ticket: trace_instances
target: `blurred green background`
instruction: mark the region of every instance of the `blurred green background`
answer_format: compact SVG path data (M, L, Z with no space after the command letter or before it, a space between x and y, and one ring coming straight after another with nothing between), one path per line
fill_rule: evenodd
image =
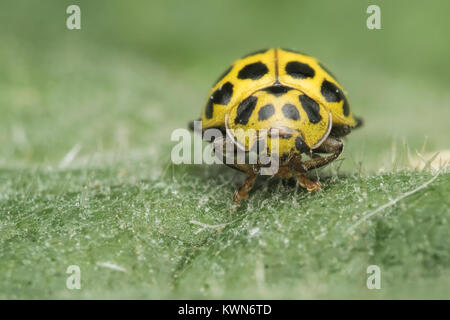
M215 79L234 59L259 48L278 46L301 50L319 58L336 74L348 92L353 111L366 119L366 127L353 135L347 146L357 157L363 157L368 168L377 169L383 164L384 156L391 148L393 139L405 140L415 148L419 148L427 137L431 151L449 147L450 127L446 122L450 115L448 86L450 78L450 66L447 62L450 50L447 34L450 28L446 13L450 6L447 1L430 1L426 5L419 1L379 1L382 11L382 30L367 30L366 25L366 9L372 1L194 1L136 1L131 4L121 1L7 1L2 1L0 13L1 24L0 79L1 83L0 162L9 165L58 162L76 143L82 146L81 154L88 155L97 151L115 151L123 144L130 149L169 144L168 137L173 128L182 126L199 115L209 89ZM82 30L69 31L65 25L67 5L79 4L82 12Z
M232 261L254 260L259 267L264 253L250 246L247 251L238 245L234 256L211 263L217 282L196 284L198 274L205 274L205 264L189 264L202 250L231 241L226 234L207 231L209 236L197 237L188 221L204 219L214 224L240 217L246 212L259 211L260 219L240 224L239 229L268 218L268 241L295 239L298 230L290 230L289 215L315 208L328 217L327 199L342 199L343 211L353 215L377 206L426 180L428 173L403 173L409 170L418 150L429 154L450 149L450 63L449 21L450 2L442 0L414 1L317 0L313 1L205 1L59 1L2 0L0 4L0 254L0 297L195 297L199 296L230 297L248 287L247 297L361 297L343 278L330 276L330 269L360 266L360 274L367 257L360 258L361 250L341 239L338 243L349 250L347 258L331 253L336 240L328 238L329 256L319 258L334 261L332 267L325 262L309 266L309 271L297 276L287 267L300 249L305 260L314 260L320 253L316 249L300 247L308 237L298 239L299 245L284 257L271 257L286 262L272 284L278 291L259 291L244 281L227 282L221 267L231 279L239 279L240 269L226 270ZM171 132L198 117L212 83L233 60L251 51L276 46L299 50L319 58L336 75L347 91L353 112L365 119L365 127L349 135L340 171L351 176L320 196L307 195L283 182L273 191L270 183L238 210L230 202L231 194L243 177L225 168L170 166ZM433 200L435 206L425 210L420 199L406 209L411 219L398 227L399 236L392 245L401 257L399 265L418 254L417 247L406 248L404 232L408 225L413 236L418 229L414 212L431 213L428 232L439 237L416 244L424 247L424 259L413 275L421 280L429 267L434 276L428 286L441 282L449 268L448 243L448 174L443 174ZM74 260L82 261L97 290L72 293L64 288L64 268ZM98 277L98 259L111 259L133 271L135 275ZM366 9L371 3L381 6L382 30L368 30ZM81 7L81 30L68 30L66 8L73 3ZM393 235L377 224L365 239L370 243ZM293 291L291 278L303 279L313 291ZM358 193L359 183L366 184L369 197L346 198L345 192ZM271 229L275 212L284 214L285 229ZM384 293L389 297L409 297L410 290L404 288ZM378 172L387 172L387 190L380 186ZM309 226L323 233L322 217ZM304 204L292 204L292 190L304 200ZM259 209L265 198L271 199L274 208L267 204L267 212ZM446 287L438 286L436 295L448 297ZM399 274L408 279L408 271L392 272L392 282ZM343 227L353 221L351 216L337 223ZM331 281L343 290L327 288ZM381 264L392 256L378 256ZM178 276L186 273L186 280L177 281ZM156 221L165 221L164 232ZM211 244L208 239L217 237L219 242ZM118 225L116 215L125 219ZM365 286L361 279L358 291Z

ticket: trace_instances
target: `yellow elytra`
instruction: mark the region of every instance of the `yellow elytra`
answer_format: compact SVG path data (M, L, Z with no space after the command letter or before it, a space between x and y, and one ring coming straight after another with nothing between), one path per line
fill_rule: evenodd
M330 133L332 128L346 127L351 128L357 125L351 111L343 89L336 79L330 74L316 58L300 53L284 49L275 48L256 52L235 61L232 65L220 78L211 90L201 117L203 130L210 128L228 129L234 137L235 141L247 150L251 148L257 138L256 136L246 137L237 132L243 132L237 129L271 130L275 128L280 130L279 149L280 154L295 152L300 153L306 150L318 148Z

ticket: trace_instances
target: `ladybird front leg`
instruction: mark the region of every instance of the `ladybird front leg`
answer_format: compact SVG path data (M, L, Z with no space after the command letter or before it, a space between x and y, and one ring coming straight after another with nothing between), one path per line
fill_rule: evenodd
M319 182L318 181L314 181L308 178L305 173L301 172L295 171L295 175L299 184L308 191L310 192L312 191L316 191L321 190L321 186Z
M302 163L302 158L300 154L294 154L290 160L290 166L294 172L297 181L300 185L301 186L309 191L317 191L321 189L321 185L318 181L314 181L310 179L306 176L306 174L308 170L303 161Z
M252 165L246 164L239 164L235 163L233 164L228 164L226 165L230 167L245 173L247 174L247 178L246 179L239 189L236 190L233 196L233 202L238 203L240 198L245 199L247 199L249 191L252 189L258 175L254 170Z
M217 156L222 159L223 163L227 166L242 172L248 176L240 188L236 190L233 196L233 201L237 203L241 199L248 199L248 193L252 188L254 184L259 173L258 166L248 164L244 163L245 164L238 163L238 158L234 156L237 150L235 145L231 153L232 154L227 154L227 140L222 138L217 138L214 142L215 146L214 149Z
M290 179L292 177L292 173L291 168L287 166L282 166L284 167L280 167L278 171L274 176L275 177L280 177L286 179Z
M253 174L247 176L247 177L242 186L237 190L235 192L233 196L233 202L238 203L240 198L241 199L247 199L248 197L248 193L252 188L256 180L257 176L257 175L253 173Z
M321 167L335 160L342 153L343 149L343 145L342 141L333 137L328 137L325 141L319 148L315 149L312 155L312 159L304 162L301 161L301 156L299 155L293 158L291 163L296 175L297 180L301 186L305 188L309 191L313 191L320 190L321 186L319 182L310 180L305 173L313 169ZM321 157L316 153L333 153L327 157Z
M321 146L313 151L314 152L312 157L313 159L303 162L302 164L304 168L303 169L307 171L324 166L333 161L339 157L343 150L343 144L341 140L332 137L328 137ZM329 156L325 157L321 157L316 154L318 153L333 153Z

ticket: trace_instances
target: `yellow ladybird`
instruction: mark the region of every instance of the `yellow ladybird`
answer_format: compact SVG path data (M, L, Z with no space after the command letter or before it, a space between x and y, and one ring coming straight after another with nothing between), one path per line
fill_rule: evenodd
M316 58L297 52L285 49L273 48L252 53L234 62L217 81L211 90L205 107L201 115L202 129L217 128L226 134L238 148L250 152L259 141L258 132L268 132L266 144L268 153L274 153L270 146L274 130L278 142L276 151L279 156L279 168L275 175L287 178L295 176L300 184L310 191L320 189L320 184L306 177L306 172L325 165L338 157L344 148L339 138L348 134L354 128L361 124L361 120L354 117L343 89L336 79ZM244 172L249 176L241 188L236 191L233 199L246 198L261 168L261 164L226 163L230 166ZM310 159L303 161L301 154L307 154ZM332 153L328 156L322 158L319 153Z

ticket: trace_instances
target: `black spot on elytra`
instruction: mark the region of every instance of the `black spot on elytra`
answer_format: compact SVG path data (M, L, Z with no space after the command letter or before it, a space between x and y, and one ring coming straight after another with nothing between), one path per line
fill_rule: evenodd
M227 70L222 73L216 81L214 85L214 86L227 75L228 75L228 74L232 69L233 66L230 66Z
M307 114L308 118L311 123L318 123L322 118L320 114L320 109L318 103L306 95L299 95L299 100L303 108Z
M343 99L343 95L340 89L333 83L326 80L324 80L321 86L321 94L323 95L327 102L338 102L342 100Z
M226 82L226 83L219 87L211 96L208 102L205 110L205 114L206 118L211 119L213 115L213 104L227 105L230 101L231 97L233 93L233 86L230 82Z
M319 66L326 72L330 75L335 79L337 80L337 79L333 73L326 67L321 63L319 61Z
M300 135L296 138L295 142L295 146L297 150L303 153L306 153L310 151L310 149L306 144Z
M258 54L261 54L266 52L267 51L269 50L267 49L260 49L262 50L258 50L250 53L242 57L242 59L248 57Z
M300 115L299 112L295 106L291 104L286 104L282 107L282 111L285 117L289 119L295 120L299 120L300 119Z
M324 80L321 86L321 94L325 97L326 101L331 102L338 102L344 100L343 107L343 112L344 116L348 116L350 113L350 109L347 98L346 97L340 89L334 84L326 80Z
M261 62L257 62L255 63L249 64L244 67L239 71L238 76L239 79L250 79L255 80L259 79L265 75L269 71L266 65Z
M264 89L264 91L265 91L272 94L277 97L281 96L282 95L290 90L291 90L291 88L284 86L278 85L276 86L272 86Z
M302 63L297 61L291 61L286 64L285 69L288 75L289 74L291 77L296 78L303 79L307 78L311 78L315 76L315 71L307 64Z
M244 100L240 103L237 109L237 116L234 120L235 124L247 124L249 119L255 108L257 102L257 98L253 96L250 96Z
M233 93L233 86L230 82L226 82L226 83L219 87L212 95L211 99L215 104L226 105L228 104L230 100Z
M258 113L258 121L261 121L269 119L275 112L274 106L271 104L269 104L262 107L261 108Z

